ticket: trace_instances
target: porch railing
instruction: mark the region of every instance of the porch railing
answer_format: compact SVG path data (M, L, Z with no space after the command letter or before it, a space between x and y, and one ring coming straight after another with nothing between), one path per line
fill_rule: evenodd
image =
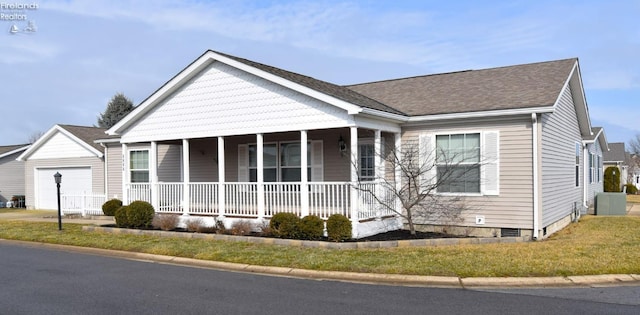
M263 191L264 209L263 217L270 217L279 212L289 212L302 215L301 183L264 183L261 190L257 183L235 182L222 183L225 194L224 213L219 205L219 183L189 183L189 209L188 214L209 215L221 215L241 217L259 217L259 191ZM348 182L309 182L308 187L308 213L326 219L333 214L341 214L352 219L351 204L352 184ZM358 220L364 220L377 218L394 214L393 207L394 200L392 191L377 183L362 183L354 190L357 195L356 215ZM157 183L157 211L167 213L184 213L184 183ZM127 201L142 200L153 203L150 184L141 184L137 183L127 185L128 195ZM375 199L372 193L378 194ZM387 205L383 206L381 202Z
M93 193L66 193L60 195L60 206L62 215L77 214L81 214L82 216L91 215L103 215L102 209L102 205L106 202L106 198L105 194Z

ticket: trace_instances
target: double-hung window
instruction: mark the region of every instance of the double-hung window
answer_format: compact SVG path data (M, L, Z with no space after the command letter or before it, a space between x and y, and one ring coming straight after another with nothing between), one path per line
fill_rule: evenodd
M299 142L297 143L280 143L280 181L285 182L297 182L301 181L301 147ZM310 143L307 147L307 178L311 180L311 146Z
M374 143L366 143L358 144L358 153L359 159L358 163L359 171L359 181L371 181L375 179L375 154Z
M274 182L278 181L277 172L278 169L277 164L277 144L263 144L263 174L265 182ZM257 181L257 149L256 145L249 145L249 179L252 183Z
M130 180L131 183L149 183L149 150L133 150L129 152Z
M480 133L463 133L461 134L456 134L436 135L436 168L438 183L436 190L440 193L480 193L481 187L480 156L481 158L480 141Z
M299 182L301 179L301 147L299 142L282 142L280 143L271 143L263 145L263 171L265 182ZM249 181L253 182L257 182L257 146L254 144L248 145L249 161ZM311 145L307 145L307 169L308 179L311 180Z

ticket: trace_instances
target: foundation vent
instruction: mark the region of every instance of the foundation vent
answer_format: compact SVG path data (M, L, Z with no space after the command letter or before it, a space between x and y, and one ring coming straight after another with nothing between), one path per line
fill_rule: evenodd
M520 237L521 235L521 231L520 229L506 228L501 228L501 237Z

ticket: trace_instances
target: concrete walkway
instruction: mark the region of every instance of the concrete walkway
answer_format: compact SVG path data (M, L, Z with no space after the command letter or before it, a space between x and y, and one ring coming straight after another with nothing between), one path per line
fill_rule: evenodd
M257 273L276 276L358 282L395 285L457 288L527 288L564 287L600 287L629 285L636 286L640 285L640 274L589 275L585 276L551 277L476 277L472 278L384 274L360 273L349 272L308 270L292 268L263 266L202 260L178 257L112 250L63 245L29 242L6 240L0 239L4 243L14 243L28 246L85 253L89 254L170 264L201 267L222 270ZM0 213L0 220L26 220L38 222L57 222L57 214L38 211ZM62 218L63 223L73 223L89 225L99 225L115 223L112 218L97 217L91 218L77 218ZM640 204L633 204L628 209L628 215L640 216Z

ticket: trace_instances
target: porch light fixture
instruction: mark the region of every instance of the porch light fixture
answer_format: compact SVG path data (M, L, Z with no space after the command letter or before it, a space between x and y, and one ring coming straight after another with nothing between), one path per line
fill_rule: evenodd
M347 148L346 144L342 136L340 135L338 142L339 150L343 157L347 150Z
M55 172L57 173L53 175L57 188L57 200L58 220L58 228L60 232L62 230L61 215L61 210L60 195L60 191L61 179L62 175L58 172Z

